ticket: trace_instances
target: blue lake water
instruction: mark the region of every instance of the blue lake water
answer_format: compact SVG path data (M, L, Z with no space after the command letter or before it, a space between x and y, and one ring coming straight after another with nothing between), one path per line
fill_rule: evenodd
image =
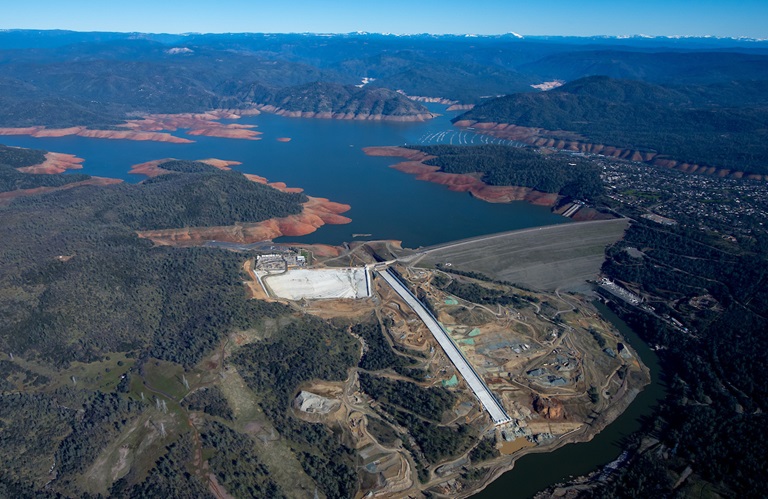
M399 239L408 247L425 246L458 239L507 230L569 222L566 218L551 213L549 209L522 202L493 204L478 200L465 193L451 192L444 186L415 180L413 176L388 168L399 159L368 157L362 152L363 147L427 143L477 144L493 139L453 128L444 106L430 106L445 115L424 123L395 123L286 118L267 114L241 119L237 123L258 125L262 140L256 141L208 137L187 137L182 130L173 134L195 140L193 144L180 144L85 138L80 137L38 138L19 136L0 137L0 143L74 154L86 160L80 172L138 182L144 177L127 174L133 164L169 157L191 160L213 158L243 162L236 170L260 175L272 181L281 181L292 187L304 187L306 194L352 205L351 210L344 214L353 220L347 225L326 225L311 235L290 239L303 242L337 244L353 240L352 234L372 234L365 239ZM278 137L291 137L291 142L277 142Z
M337 244L354 240L352 234L372 234L365 239L401 239L406 247L424 246L496 232L569 222L566 218L551 213L549 209L522 202L492 204L473 198L469 194L452 192L443 186L415 180L413 176L388 168L399 159L368 157L362 152L363 147L428 143L479 144L493 140L488 137L454 129L444 107L430 105L431 110L445 115L425 123L393 123L287 118L265 114L236 121L257 126L263 140L253 141L207 137L190 137L196 143L178 144L83 138L79 137L37 138L18 136L0 137L2 144L74 154L86 160L79 172L140 182L144 177L127 174L133 164L169 157L191 160L210 158L240 161L239 171L261 175L272 181L281 181L292 187L303 187L307 194L351 205L351 210L344 214L354 221L346 225L326 225L314 233L290 241ZM603 307L601 311L619 327L651 369L653 381L637 398L626 412L590 442L566 446L552 453L525 456L514 467L477 496L483 498L524 498L557 481L586 472L615 458L620 454L623 438L640 427L639 419L650 414L655 404L663 398L664 390L656 357L620 320ZM277 142L278 137L291 137L290 143ZM174 135L186 137L182 130Z

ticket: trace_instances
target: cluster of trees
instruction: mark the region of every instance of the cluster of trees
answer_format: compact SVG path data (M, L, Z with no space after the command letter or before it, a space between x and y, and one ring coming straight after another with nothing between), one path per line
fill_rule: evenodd
M420 62L413 66L405 68L393 74L384 76L369 84L373 86L400 89L413 96L437 96L465 103L482 102L482 96L507 94L511 91L524 92L532 90L530 85L540 81L536 77L497 67L491 67L465 60L461 61L457 59L442 60L437 63L429 61Z
M0 192L6 192L21 189L31 189L39 187L56 187L89 179L90 176L82 174L56 175L23 173L15 169L30 166L37 165L45 161L45 151L31 149L11 147L0 144Z
M268 219L301 213L301 204L307 200L304 194L282 192L268 186L250 181L238 172L216 170L210 172L162 175L145 181L139 185L118 185L102 191L103 198L91 197L102 219L112 219L138 230L231 225L238 222L258 222Z
M392 369L400 375L420 381L425 378L426 372L422 369L416 367L417 361L410 356L413 352L407 349L400 348L401 353L397 353L387 340L381 326L374 316L367 321L353 325L351 331L363 339L367 347L360 360L359 367L369 371L377 371L385 369Z
M226 420L233 420L234 416L232 410L223 394L217 386L212 386L203 388L195 391L185 397L182 404L188 409L194 411L201 411L212 416L220 417Z
M400 435L388 424L377 418L367 415L367 419L366 430L382 445L390 447L394 446L400 439Z
M174 498L179 497L192 497L206 499L215 497L208 488L208 484L188 468L189 464L194 461L193 439L190 433L186 431L177 440L166 448L166 452L155 463L144 480L132 486L128 486L135 476L128 475L114 482L110 492L110 496L134 499L150 499L158 497Z
M481 173L483 181L489 185L530 187L539 191L559 194L585 200L595 200L603 194L603 188L599 169L593 164L575 156L557 153L553 154L543 154L534 148L493 145L461 146L444 145L422 146L409 146L436 157L424 163L439 167L443 172L460 174Z
M92 463L103 449L131 422L138 416L145 404L135 401L116 393L105 393L98 391L90 395L83 407L83 412L81 416L73 420L71 433L61 441L56 452L57 467L61 473L72 475L80 473Z
M457 118L488 122L512 123L520 126L539 127L546 130L576 132L590 142L643 151L655 151L679 161L757 173L768 173L764 160L768 153L768 146L761 133L755 133L768 127L768 112L764 106L768 95L768 85L751 83L746 92L740 82L680 87L671 87L629 80L618 80L603 76L592 76L574 81L548 92L515 94L488 101Z
M354 466L354 451L338 441L325 425L302 422L290 414L291 403L301 384L312 379L339 381L347 378L347 370L358 363L360 354L358 344L345 328L311 316L304 316L282 327L263 342L245 345L233 356L233 362L238 365L247 384L260 398L260 404L265 413L284 438L290 440L305 471L329 497L352 497L357 489L357 477Z
M398 424L408 429L410 435L418 446L418 450L410 448L411 453L420 465L420 476L426 480L425 468L428 463L436 463L467 450L472 444L475 436L466 425L446 426L440 424L444 413L456 404L456 397L454 393L442 387L424 388L414 383L398 380L393 380L360 372L359 377L361 389L378 401L384 413ZM409 445L405 439L404 444L408 449Z
M10 147L0 144L0 164L9 166L13 168L18 168L37 165L45 161L46 151L26 148Z
M477 463L491 459L492 459L500 455L499 451L496 447L496 437L494 436L482 438L474 449L470 452L469 456L472 462L473 463Z
M401 89L409 95L438 96L469 103L510 92L534 92L530 85L548 79L575 80L587 75L607 74L615 77L690 83L765 80L765 56L755 53L755 41L676 40L664 49L659 40L589 40L594 48L588 50L579 40L521 40L510 35L470 38L451 36L430 36L393 37L370 34L339 35L334 37L290 34L274 35L237 34L215 35L146 35L138 39L128 39L126 34L108 33L14 32L3 33L0 50L14 49L5 55L0 70L0 103L5 111L1 117L3 126L47 125L52 126L90 125L107 126L116 124L129 112L169 113L202 111L217 108L236 108L252 102L243 96L253 84L281 88L321 81L357 85L362 75L377 79L367 85Z
M33 393L10 393L0 395L0 459L4 464L0 470L0 497L39 497L88 496L82 491L80 479L84 470L90 467L103 450L138 417L143 404L118 394L95 391L70 384L60 387L46 387ZM56 480L50 488L43 490L42 485L51 482L51 470L55 471ZM128 477L121 483L125 484L137 477Z
M59 406L55 398L44 394L20 394L0 394L0 461L4 462L0 470L0 494L5 486L11 490L18 489L25 492L20 495L11 494L5 497L34 497L27 487L45 480L53 457L54 447L52 443L66 437L72 430L73 411L69 411Z
M10 166L0 163L0 192L5 192L23 189L31 189L41 187L59 187L64 185L89 179L90 176L83 174L55 175L22 173Z
M303 197L256 184L233 172L207 172L195 174L181 173L167 174L146 184L77 188L46 195L19 199L1 211L0 226L0 311L4 318L0 327L0 350L21 355L35 355L61 366L75 360L92 361L112 351L148 351L157 358L192 366L234 327L249 327L263 317L284 314L284 306L246 299L242 291L240 261L236 255L212 249L155 247L135 235L135 229L258 220L298 212Z
M370 395L376 400L382 403L393 404L429 420L440 422L445 411L451 409L456 401L456 394L442 387L423 388L415 383L379 377L367 373L361 372L359 376L361 389Z
M135 229L149 228L158 223L175 223L187 216L190 224L198 223L208 215L192 213L202 203L195 195L218 199L218 205L201 207L219 220L207 219L211 223L233 223L240 212L256 218L283 215L299 208L304 196L288 195L244 180L238 173L211 171L193 162L167 165L174 172L135 186L90 187L20 200L2 209L0 247L0 350L64 368L74 361L91 362L117 351L131 351L143 358L153 357L190 367L200 362L231 330L253 328L265 317L285 316L289 311L284 305L247 299L242 288L241 259L235 254L214 249L157 247L136 236ZM357 483L352 450L340 444L326 427L302 422L289 415L290 397L300 383L313 378L344 379L347 369L359 361L358 345L344 329L313 318L287 326L277 340L243 352L253 380L262 380L263 406L282 433L298 447L297 455L311 477L332 496L353 496ZM47 460L55 453L62 491L77 484L63 480L82 471L138 413L140 404L119 393L83 392L38 397L11 395L2 404L0 439L19 465L6 468L0 481L9 491L22 490L27 483L37 483L50 465ZM116 495L146 497L154 487L175 496L174 491L195 491L199 488L182 464L187 457L182 444L160 459L146 481L129 490L137 476L116 483ZM226 419L232 414L221 394L208 389L190 395L189 406ZM18 379L21 371L4 362L0 367ZM30 426L27 418L37 413L36 423ZM270 496L275 489L263 484ZM52 450L51 440L62 442ZM58 401L71 409L58 409ZM128 381L118 387L128 391ZM33 375L25 383L35 383Z
M622 280L638 283L647 291L665 298L678 298L707 294L713 295L724 308L734 305L745 308L755 314L765 317L768 313L768 290L764 284L766 273L764 263L768 257L768 250L757 248L754 252L724 245L721 239L698 230L676 226L660 226L649 221L633 222L622 241L608 250L604 270ZM633 258L625 251L627 247L644 248L645 257L641 259Z
M503 290L493 289L470 282L461 281L457 279L453 279L444 289L449 293L473 303L488 305L493 305L497 304L504 305L520 306L526 303L518 297Z
M283 88L271 88L259 84L255 84L245 89L238 96L240 100L273 106L289 111L324 113L343 113L394 116L411 116L429 113L425 107L392 90L384 88L362 87L323 82L314 82L298 86Z
M221 170L204 162L184 160L169 160L158 165L159 168L169 171L181 173L207 173L216 172Z
M142 40L133 42L119 41L90 40L64 49L18 50L12 62L0 65L0 103L5 111L0 119L1 125L18 127L44 125L51 127L85 126L106 129L122 123L130 112L153 113L179 113L205 111L220 108L234 108L249 105L239 98L243 88L254 82L274 86L291 86L322 80L336 80L338 76L311 66L231 50L231 46L215 47L215 40L200 40L207 48L187 54L169 54L165 52L169 47L163 43Z
M214 421L208 421L201 433L201 442L204 447L214 450L213 454L208 460L211 469L226 491L236 497L258 497L281 498L285 497L277 483L271 478L269 470L254 451L254 443L248 436L238 433L226 426Z
M31 371L9 360L0 360L0 392L8 392L15 391L20 384L23 388L32 387L38 387L46 385L50 380L50 378L42 374Z
M589 332L594 339L597 343L600 348L602 349L606 347L607 343L605 339L599 332L592 328L589 328Z
M466 451L474 444L477 436L468 425L444 426L418 416L414 414L391 405L384 405L383 408L402 426L406 427L416 443L426 463L436 464L446 459L457 456ZM422 464L419 452L411 452L418 464ZM424 470L420 468L419 473L421 478Z

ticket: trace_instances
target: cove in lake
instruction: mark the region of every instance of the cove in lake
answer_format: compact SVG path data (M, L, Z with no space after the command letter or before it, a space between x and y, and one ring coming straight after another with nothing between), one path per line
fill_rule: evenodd
M588 442L569 444L554 451L546 453L525 455L516 462L513 469L505 473L472 498L477 499L522 499L531 497L540 491L556 483L566 481L569 477L587 474L617 458L622 453L624 438L641 429L642 419L651 415L655 407L664 397L666 393L665 385L661 379L661 369L658 357L640 338L633 330L604 304L597 302L595 304L602 317L611 322L633 348L650 371L651 381L620 416Z
M339 244L353 240L353 234L372 234L364 239L390 239L403 241L404 246L414 248L497 232L570 222L567 218L554 214L547 208L526 203L492 204L473 198L468 194L452 192L443 186L415 180L413 176L388 168L399 159L368 157L362 152L363 147L427 143L477 144L490 140L487 136L454 129L449 120L456 113L449 113L424 123L401 123L289 118L267 114L243 118L235 123L257 125L263 140L255 141L209 137L187 137L182 129L173 135L194 139L195 143L183 144L83 138L74 136L55 138L37 138L21 136L0 137L0 143L72 154L85 159L81 173L123 179L136 183L145 177L127 174L132 165L168 157L189 160L216 158L243 162L236 170L265 177L270 181L284 182L291 187L301 187L309 195L351 205L351 210L344 214L353 220L350 224L323 227L308 236L278 239L309 243ZM431 111L445 114L445 106L431 105ZM283 137L292 138L290 142L277 141Z

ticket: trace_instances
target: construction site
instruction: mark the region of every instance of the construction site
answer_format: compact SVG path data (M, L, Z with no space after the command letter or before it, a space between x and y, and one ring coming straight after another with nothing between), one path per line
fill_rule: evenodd
M290 304L303 311L329 319L350 319L355 323L373 323L368 332L352 334L361 342L363 361L346 382L332 386L319 380L304 387L294 402L294 413L303 420L323 423L343 433L361 457L369 496L406 496L417 491L452 497L471 494L461 476L473 470L483 470L488 479L510 468L516 458L532 450L554 449L569 442L588 440L625 408L648 380L647 371L613 327L603 320L581 294L525 290L480 274L449 267L411 267L412 252L401 252L395 244L385 243L357 243L337 257L314 259L312 266L282 265L269 258L251 262L253 279L270 298ZM425 410L410 405L409 398L396 392L403 390L421 393L426 400L441 393L451 401L423 421L434 429L427 431L407 414ZM458 438L444 451L432 452L430 440L442 430L472 438ZM391 359L384 363L367 362L373 356Z
M290 252L257 255L252 266L252 272L265 296L275 298L296 301L305 299L316 300L341 299L357 299L371 297L370 273L367 267L325 268L307 268L306 256Z

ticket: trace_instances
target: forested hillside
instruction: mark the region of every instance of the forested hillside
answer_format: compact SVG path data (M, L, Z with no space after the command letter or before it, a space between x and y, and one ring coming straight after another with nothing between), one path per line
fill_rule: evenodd
M629 80L615 80L601 75L571 82L551 91L533 94L514 94L485 102L455 119L514 124L520 126L544 128L552 137L567 136L560 131L574 132L580 135L582 141L644 151L653 151L675 160L755 173L767 173L768 142L765 131L768 127L768 110L765 106L768 93L766 84L735 82L710 86L669 87Z
M254 85L238 92L238 100L263 105L270 105L287 112L347 114L351 116L358 115L376 115L390 117L413 117L429 114L425 107L392 90L366 87L360 88L350 85L317 82L300 86L277 89Z
M459 174L482 173L481 179L488 185L529 187L544 192L549 192L586 200L596 200L604 191L598 168L593 164L577 157L560 154L546 154L533 148L524 148L494 145L464 146L438 145L434 146L409 146L436 157L424 163L440 167L440 171Z
M304 86L315 82L357 86L365 78L369 86L402 91L409 95L451 99L469 104L516 92L537 92L531 86L549 80L569 81L593 74L655 82L700 85L726 81L741 82L765 81L768 73L765 43L752 41L695 39L689 40L532 37L520 39L512 35L469 37L450 35L390 36L364 33L329 36L302 34L139 34L9 30L0 34L0 103L5 111L0 116L0 127L40 126L109 128L137 114L198 112L218 108L232 109L275 102L248 99L254 88L268 89L269 96L296 97ZM373 99L383 99L381 94L365 92L351 99L360 103L350 107L350 99L329 98L332 113L348 112L356 106L367 112ZM403 111L414 103L392 99L386 106ZM327 107L295 103L291 110L316 111Z
M136 236L135 230L158 228L232 224L236 222L254 222L300 212L304 195L284 193L247 180L237 172L171 173L135 185L122 184L106 187L80 187L45 195L16 200L11 206L1 209L0 226L0 288L0 311L4 318L0 327L0 350L39 357L58 365L99 358L104 352L149 349L155 356L189 365L198 361L227 329L261 316L269 306L244 300L239 278L238 258L206 249L177 250L152 246ZM50 181L70 175L56 175Z
M242 287L242 256L218 249L157 247L137 236L135 229L258 220L300 212L304 195L284 193L248 180L237 172L221 171L202 163L177 161L162 165L173 172L135 185L84 186L17 199L0 210L0 425L0 497L89 497L96 490L118 497L153 497L160 491L171 497L206 497L209 488L198 469L200 446L222 447L221 453L209 453L211 469L232 492L278 496L280 491L253 454L247 454L247 437L215 421L201 427L201 434L187 427L187 415L196 411L229 422L233 413L218 387L208 386L191 394L187 403L179 404L189 387L184 371L193 369L235 330L245 330L289 313L284 305L248 299ZM60 185L82 175L32 175L11 168L37 162L43 153L2 147L2 173L12 188ZM117 464L121 478L99 472L112 452L131 457ZM231 461L236 449L238 465Z
M609 249L603 271L610 277L635 286L653 298L653 314L615 303L614 307L646 342L656 347L665 367L668 395L653 421L647 421L646 432L660 441L659 445L638 457L612 482L597 489L592 495L599 497L613 497L632 491L630 495L671 494L677 477L689 465L692 471L691 487L708 488L707 482L726 495L741 496L766 487L766 477L761 466L768 457L765 446L755 444L766 422L767 379L763 367L768 360L768 319L768 289L765 270L768 259L763 247L755 252L742 251L700 231L673 227L662 227L650 221L632 223L624 240ZM643 249L643 258L633 258L624 250L629 247ZM686 329L670 324L669 316L681 321ZM629 448L636 452L639 442L638 438Z
M82 174L60 175L32 174L19 172L16 168L21 168L39 164L45 160L45 151L11 147L0 145L0 193L22 189L31 189L41 187L56 187L89 179L90 176Z
M577 52L566 52L550 55L531 63L520 66L521 71L536 73L546 77L563 79L569 81L591 76L601 75L613 78L639 80L657 83L679 85L683 84L704 85L726 81L752 81L768 79L768 58L765 53L761 53L750 50L745 53L732 52L727 54L718 51L704 50L695 53L671 50L671 43L666 47L661 47L653 52L639 51L629 51L624 47L612 49L590 49Z

